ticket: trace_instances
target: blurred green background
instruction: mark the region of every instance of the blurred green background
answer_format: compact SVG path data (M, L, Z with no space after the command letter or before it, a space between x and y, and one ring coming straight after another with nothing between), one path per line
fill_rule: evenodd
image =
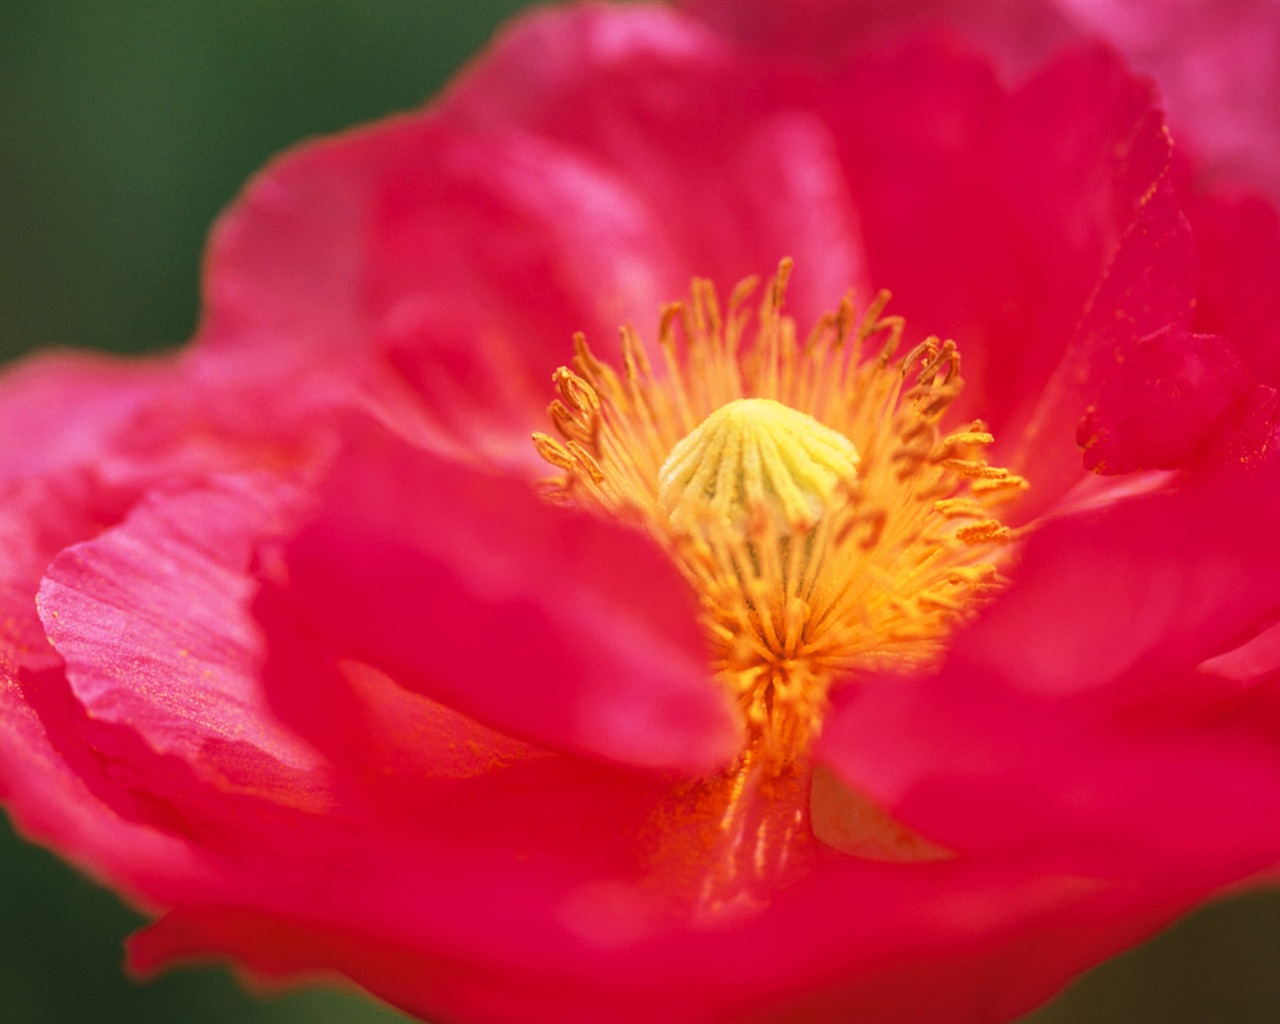
M131 351L174 344L189 336L195 320L200 253L205 231L253 170L290 143L416 105L432 94L520 3L516 0L307 0L148 2L0 0L0 355L8 357L51 343ZM405 1019L360 997L312 991L267 999L245 994L224 970L184 970L142 986L126 981L120 969L120 939L140 923L138 916L49 856L16 838L0 816L0 1020L16 1024L388 1024ZM1094 971L1024 1024L1262 1024L1280 1020L1280 893L1211 906L1146 946Z

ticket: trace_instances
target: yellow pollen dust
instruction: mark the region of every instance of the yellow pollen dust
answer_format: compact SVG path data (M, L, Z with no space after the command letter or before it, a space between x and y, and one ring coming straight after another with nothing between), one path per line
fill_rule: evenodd
M955 625L971 616L1003 583L998 568L1012 534L995 512L1028 487L1025 479L986 462L984 451L994 440L980 421L944 432L941 423L962 386L956 344L931 337L900 356L903 320L883 314L890 296L882 291L859 316L849 295L802 337L782 307L791 261L784 261L753 312L748 303L759 282L741 282L723 308L710 282L694 281L691 301L663 309L655 359L633 328L622 328L619 369L594 354L581 335L575 337L575 359L553 375L559 396L548 409L556 434L534 434L539 454L560 472L548 485L549 497L642 526L665 548L698 594L717 678L739 702L751 737L743 758L779 772L804 758L819 730L832 686L859 676L915 670L940 656Z

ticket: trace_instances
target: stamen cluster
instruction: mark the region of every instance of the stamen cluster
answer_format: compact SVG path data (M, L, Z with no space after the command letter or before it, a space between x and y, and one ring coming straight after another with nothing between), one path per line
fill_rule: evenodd
M572 364L553 375L559 395L548 410L558 436L534 435L539 453L561 472L547 487L550 498L639 524L665 547L698 594L717 677L736 696L748 723L754 752L780 768L803 756L818 731L832 684L860 673L908 670L938 658L949 632L1000 586L1001 547L1012 537L994 510L1027 487L1025 479L986 462L985 450L994 440L980 421L946 433L940 425L962 386L956 344L931 337L898 357L905 323L884 313L889 297L882 291L858 317L849 295L802 339L782 308L791 261L783 262L754 313L747 305L758 280L739 283L723 311L711 282L694 281L691 301L663 309L655 361L634 329L623 327L621 372L594 354L579 334Z

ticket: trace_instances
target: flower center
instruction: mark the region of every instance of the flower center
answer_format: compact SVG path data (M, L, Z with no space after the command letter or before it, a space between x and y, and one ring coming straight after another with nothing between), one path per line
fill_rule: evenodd
M961 387L957 346L931 338L899 357L903 321L883 314L889 296L882 292L858 318L848 296L802 339L781 309L791 262L784 260L753 316L746 304L757 282L740 283L723 310L710 282L694 281L691 303L667 306L660 321L658 368L633 328L622 329L622 372L596 357L579 334L573 364L553 375L559 395L549 409L558 437L536 434L537 450L561 473L548 485L551 498L642 525L669 553L698 594L717 678L739 701L751 736L745 758L780 772L803 758L819 731L832 686L864 673L914 670L940 656L949 633L1001 586L1002 549L1012 534L995 510L1027 487L1026 479L989 464L983 454L993 439L980 421L946 433L939 424Z
M659 504L675 530L699 530L706 520L746 535L750 521L766 516L783 532L803 532L813 527L839 482L852 479L859 456L850 440L807 415L769 398L741 398L719 407L674 447L659 471Z

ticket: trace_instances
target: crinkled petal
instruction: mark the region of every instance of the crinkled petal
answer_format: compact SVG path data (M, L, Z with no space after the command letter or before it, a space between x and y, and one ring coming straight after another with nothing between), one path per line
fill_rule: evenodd
M52 561L39 594L39 607L50 642L64 659L73 692L93 721L126 726L144 739L157 754L174 754L209 780L233 790L268 792L286 802L304 799L308 773L317 767L315 756L271 719L256 684L262 642L246 609L253 585L247 571L257 541L281 527L299 496L286 482L266 477L229 479L219 485L154 496L133 510L123 523L83 543L67 548ZM100 730L99 740L114 734Z
M133 496L101 481L97 472L117 460L116 436L170 377L170 360L162 358L128 362L97 355L54 353L26 359L0 377L0 424L9 440L0 469L0 589L0 789L19 829L30 838L56 845L62 852L140 896L143 879L183 879L198 873L191 849L145 806L116 783L106 765L76 741L77 708L67 688L60 659L49 645L37 613L35 596L47 563L62 547L90 538L125 515Z
M34 597L44 565L61 546L89 537L122 513L116 498L81 472L64 479L32 479L0 486L0 535L7 556L0 571L0 614L4 622L0 652L0 791L18 829L29 838L56 846L58 850L139 900L157 904L174 898L208 874L186 836L172 828L173 815L124 784L111 764L82 742L83 712L69 690L60 660L48 643L38 618Z

